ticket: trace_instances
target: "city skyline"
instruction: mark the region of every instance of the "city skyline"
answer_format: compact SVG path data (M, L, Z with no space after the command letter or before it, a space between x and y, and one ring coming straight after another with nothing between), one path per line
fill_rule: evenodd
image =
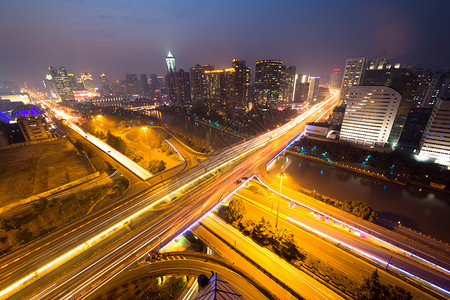
M66 66L71 73L91 72L97 82L99 74L106 73L112 80L121 79L128 73L165 74L164 57L170 49L177 59L177 65L186 70L198 64L211 64L224 69L233 58L245 59L253 72L256 61L262 59L279 59L288 65L296 65L299 72L327 77L333 68L342 68L347 57L362 56L366 57L379 56L386 48L388 57L402 63L417 63L427 68L437 69L450 65L446 52L450 42L446 39L440 39L449 29L442 21L450 5L443 1L431 3L424 7L417 1L385 2L385 11L375 10L369 3L351 2L344 4L331 2L314 4L303 2L255 2L239 3L239 10L236 1L224 4L198 2L188 5L180 2L169 5L162 3L150 4L139 1L128 3L98 1L91 3L68 1L64 5L39 2L2 2L0 13L1 30L4 43L0 62L3 67L0 73L0 81L12 80L20 84L26 81L36 84L42 80L49 65ZM234 22L226 23L232 14Z

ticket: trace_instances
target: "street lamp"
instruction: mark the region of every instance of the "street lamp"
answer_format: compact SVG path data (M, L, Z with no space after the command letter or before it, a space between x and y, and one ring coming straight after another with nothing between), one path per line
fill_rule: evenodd
M279 215L279 210L281 197L282 185L282 181L283 177L284 177L288 176L283 172L278 173L278 176L280 176L280 187L278 203L277 210L276 221L275 228L277 228L278 221Z
M148 143L146 131L147 129L147 127L142 127L142 130L144 130L144 133L146 141L147 146L148 148Z

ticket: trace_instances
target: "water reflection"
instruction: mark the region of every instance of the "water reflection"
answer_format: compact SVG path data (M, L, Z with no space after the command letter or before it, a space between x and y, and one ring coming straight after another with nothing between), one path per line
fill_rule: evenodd
M446 241L450 241L450 218L447 218L450 214L450 198L448 194L411 185L403 186L369 177L353 173L349 171L314 162L294 156L289 156L290 164L286 164L286 157L279 157L275 161L269 172L278 172L282 170L288 174L289 184L300 186L310 190L315 190L320 193L334 198L338 200L348 200L363 201L380 213L380 217L397 221L409 227L414 228Z

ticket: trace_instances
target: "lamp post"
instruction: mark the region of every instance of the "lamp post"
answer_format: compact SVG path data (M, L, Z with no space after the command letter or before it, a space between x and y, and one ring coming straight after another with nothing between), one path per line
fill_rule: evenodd
M144 132L147 148L148 146L148 141L146 133L147 127L142 127L142 130L144 130Z
M286 177L286 174L283 172L281 172L277 175L280 176L280 189L278 202L277 209L276 221L275 228L277 228L279 215L279 210L281 197L282 185L282 181L283 177Z

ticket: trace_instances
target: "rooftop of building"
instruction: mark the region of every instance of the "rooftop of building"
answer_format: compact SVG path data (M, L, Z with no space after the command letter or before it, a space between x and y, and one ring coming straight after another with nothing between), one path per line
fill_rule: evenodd
M242 295L233 288L228 282L222 279L216 272L210 279L207 285L202 288L195 298L197 300L205 300L222 299L226 299L235 300L233 299L241 300L246 299Z
M13 118L30 116L39 115L44 115L44 113L36 108L35 106L31 105L24 105L17 108L12 111L11 116Z

